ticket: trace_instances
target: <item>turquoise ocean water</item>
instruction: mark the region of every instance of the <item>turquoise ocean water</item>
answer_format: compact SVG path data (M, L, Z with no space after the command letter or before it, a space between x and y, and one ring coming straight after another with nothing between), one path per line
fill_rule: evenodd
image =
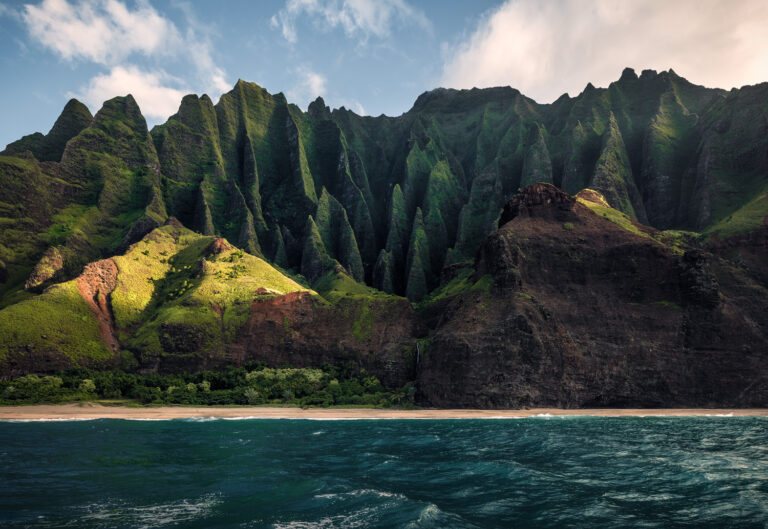
M768 418L634 418L554 417L511 420L369 420L345 421L281 420L223 420L16 422L0 422L0 527L146 528L153 527L234 528L341 528L372 527L434 528L764 528L768 527Z

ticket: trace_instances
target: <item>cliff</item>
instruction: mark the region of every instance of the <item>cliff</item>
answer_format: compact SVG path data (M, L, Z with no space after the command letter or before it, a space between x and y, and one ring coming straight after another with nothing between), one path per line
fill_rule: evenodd
M634 223L622 226L605 217L594 193L585 193L587 198L572 197L551 185L538 184L525 189L506 205L499 230L483 242L473 274L464 281L483 287L468 289L450 298L432 302L434 333L427 352L421 356L418 379L421 401L434 406L489 407L553 406L564 407L762 406L768 401L768 300L765 281L720 256L717 248L695 249L677 245L660 232ZM758 246L765 252L764 239Z
M150 131L133 96L113 98L93 116L78 101L70 101L48 134L33 134L9 145L0 157L0 376L53 371L75 366L136 369L146 373L209 369L260 359L273 366L343 364L370 371L391 387L417 380L421 402L438 406L765 405L766 304L768 283L768 83L726 91L695 86L673 72L627 71L605 90L588 85L581 94L540 105L511 87L465 90L438 89L422 94L409 111L397 117L361 117L345 109L331 110L320 97L304 112L281 95L241 80L215 104L207 95L184 97L175 116Z

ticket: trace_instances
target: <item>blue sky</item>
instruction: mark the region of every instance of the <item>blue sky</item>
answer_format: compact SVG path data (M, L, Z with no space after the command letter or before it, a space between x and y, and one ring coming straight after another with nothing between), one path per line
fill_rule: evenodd
M106 98L131 93L136 97L151 127L173 114L185 93L208 93L215 101L240 78L258 83L274 93L281 91L303 108L319 94L333 107L345 106L359 113L397 115L407 110L420 93L441 85L459 88L512 85L540 102L550 102L565 91L576 96L588 81L602 87L619 77L622 67L673 69L696 83L727 88L768 80L768 3L761 0L724 1L712 0L487 0L458 1L374 0L167 1L151 0L0 0L0 146L35 131L47 132L68 98L77 97L95 113Z

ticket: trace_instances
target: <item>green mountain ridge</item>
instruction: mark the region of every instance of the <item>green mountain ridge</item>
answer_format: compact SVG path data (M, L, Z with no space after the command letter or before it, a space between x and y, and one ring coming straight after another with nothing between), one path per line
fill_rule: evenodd
M343 108L332 110L318 97L305 112L279 95L241 80L214 105L209 96L185 95L176 114L150 131L133 96L111 98L93 117L78 101L70 101L49 133L25 136L0 154L0 377L81 367L168 373L213 369L256 360L274 367L350 366L373 373L390 389L417 381L420 401L434 405L509 406L531 405L765 403L768 393L760 367L752 369L753 384L739 394L736 382L748 365L765 365L768 211L768 83L726 91L695 86L673 72L626 71L605 90L588 85L577 97L563 96L551 104L539 104L511 88L427 91L400 117L363 117ZM708 385L720 367L728 385ZM612 356L619 342L627 344L627 357Z
M221 235L252 254L303 274L304 250L323 251L359 281L418 301L438 285L444 267L473 259L483 237L492 232L502 205L516 190L536 182L550 182L573 194L587 187L602 193L611 205L635 219L661 229L734 232L722 223L759 197L766 190L766 138L768 134L768 83L726 91L695 86L673 72L643 71L639 77L629 68L605 90L589 86L575 98L564 95L552 104L539 104L509 87L465 90L437 89L420 95L412 109L398 117L361 117L344 108L331 111L320 97L304 112L280 95L241 80L214 105L208 96L185 95L176 114L149 132L132 97L112 99L88 123L86 107L71 100L47 137L31 135L9 145L2 155L40 160L43 175L64 181L71 189L64 201L50 199L49 210L29 232L49 229L48 247L60 247L63 273L56 277L71 277L88 261L114 253L172 216L191 229L207 235ZM45 253L44 241L27 256L15 256L11 239L0 241L0 259L15 281L2 290L13 290ZM324 248L309 244L308 216L318 224ZM3 222L14 223L29 216L21 212L6 212ZM2 158L6 174L26 163ZM42 270L33 283L43 284L50 274Z

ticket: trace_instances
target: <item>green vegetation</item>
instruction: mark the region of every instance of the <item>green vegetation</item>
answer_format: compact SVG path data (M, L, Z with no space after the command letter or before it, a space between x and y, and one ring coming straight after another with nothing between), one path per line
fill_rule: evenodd
M603 206L595 202L579 198L577 200L598 215L626 230L636 235L643 237L651 238L649 234L639 229L633 220L626 214L614 208Z
M620 129L613 114L611 112L608 127L608 131L605 137L602 152L597 162L593 178L590 187L601 193L612 206L633 219L645 219L637 188L633 179L628 153Z
M493 277L487 274L476 279L472 268L468 267L459 269L452 279L434 290L417 305L418 310L422 310L438 302L470 292L474 292L487 294L493 283Z
M349 276L342 273L328 272L313 284L315 290L325 299L331 303L336 303L344 299L359 299L374 300L378 299L382 300L394 298L401 299L355 281Z
M25 356L33 352L43 353L65 358L74 365L90 365L100 362L107 366L113 357L100 335L97 322L90 309L78 290L75 280L53 286L37 297L25 300L0 310L0 364L4 364L16 355Z
M122 344L140 355L143 361L165 356L196 356L219 353L248 319L254 298L272 297L298 291L311 291L288 277L261 259L231 246L225 241L219 240L219 254L211 252L215 237L203 236L173 224L156 229L130 248L126 254L112 258L117 268L116 285L109 298L114 325ZM35 351L59 354L74 366L106 365L116 361L100 336L97 320L78 289L76 280L52 286L40 295L12 305L0 311L0 362L9 360L15 355L24 356Z
M347 110L330 111L320 99L305 113L282 96L242 80L215 105L208 96L184 96L176 115L149 133L133 97L110 99L92 120L84 106L71 100L48 135L35 134L12 144L0 159L0 184L5 196L0 202L0 257L9 279L0 285L0 296L17 292L49 245L62 246L64 280L73 277L85 262L116 253L171 215L203 235L224 237L239 248L314 281L338 263L356 280L416 300L438 284L444 266L472 259L484 237L494 230L503 203L519 188L538 181L551 182L572 193L589 186L603 193L609 206L660 229L691 229L723 237L757 228L765 215L765 128L761 121L743 117L765 114L768 91L764 85L726 92L694 86L672 72L645 72L641 78L630 72L604 90L589 86L577 97L562 97L550 105L539 105L510 87L479 90L437 90L421 95L410 111L398 117L361 117ZM428 246L410 247L422 239L416 218L419 209ZM312 216L325 251L318 245L307 217ZM631 230L629 223L606 211L605 216ZM55 157L42 152L55 143Z
M150 133L135 101L130 96L111 99L93 118L81 103L70 102L48 135L34 134L10 145L0 158L0 359L54 354L65 365L113 365L123 360L103 345L96 320L72 281L87 262L111 257L118 269L116 290L100 300L123 348L147 366L170 357L179 362L221 357L248 318L253 302L292 292L311 292L313 307L332 308L348 318L351 338L361 343L371 339L373 329L407 298L423 306L469 292L488 292L490 277L476 278L468 267L440 286L446 266L473 261L484 238L496 228L503 203L528 182L547 181L573 192L589 186L605 194L605 201L580 200L595 214L640 237L651 238L679 253L693 244L705 244L692 229L720 239L760 228L768 215L765 155L768 135L763 120L745 118L768 112L768 86L747 87L726 93L692 85L672 72L648 72L639 79L632 72L604 90L589 85L581 94L541 106L510 87L481 90L438 90L421 95L411 110L399 117L361 117L347 110L330 111L320 99L306 112L254 84L241 81L215 105L207 96L186 96L175 115ZM582 225L564 222L562 228L580 235ZM226 239L216 251L210 249L220 236ZM663 231L645 229L646 220Z
M222 250L217 254L210 254L209 249L216 238L203 236L182 228L169 225L156 229L123 256L114 258L119 270L117 285L112 295L112 305L116 323L120 329L136 328L131 337L126 337L125 344L141 352L144 359L171 354L196 356L221 350L224 344L233 340L237 331L248 320L251 304L256 297L271 297L298 291L310 291L258 257L248 254L221 241Z
M36 159L42 161L60 161L68 140L76 136L91 123L93 117L87 107L75 99L71 99L65 106L61 114L47 135L36 133L26 136L19 140L8 145L5 154L20 154L26 151L32 152Z
M383 387L377 378L362 370L326 365L321 368L269 368L259 363L252 363L244 367L229 367L220 371L209 371L193 374L163 375L156 374L142 375L120 371L93 371L85 369L71 369L53 376L28 375L8 381L0 381L0 405L89 401L104 399L128 399L119 402L152 405L166 404L187 405L285 405L326 407L336 405L376 407L413 406L413 391L410 384L394 390Z
M709 236L716 236L720 238L725 238L754 230L765 224L768 217L768 191L763 191L745 205L725 218L707 228L702 234Z

